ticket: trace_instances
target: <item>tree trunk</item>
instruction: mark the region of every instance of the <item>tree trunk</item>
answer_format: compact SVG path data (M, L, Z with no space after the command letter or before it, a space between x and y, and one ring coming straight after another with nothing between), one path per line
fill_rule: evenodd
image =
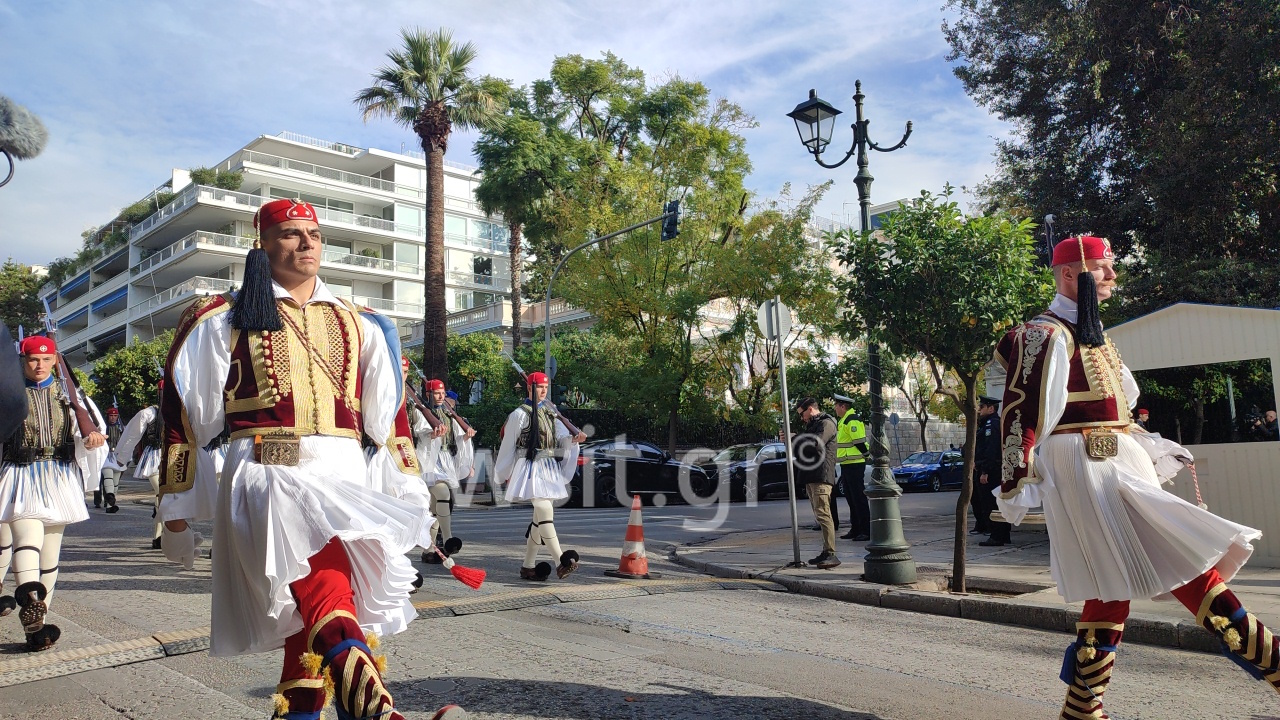
M676 403L669 411L668 422L668 453L675 455L677 447L678 411L679 408L678 397Z
M510 237L509 242L511 287L510 298L512 317L512 344L513 352L522 345L522 321L521 316L523 304L522 299L521 274L522 266L522 225L512 221L509 225Z
M1191 444L1196 445L1201 444L1202 440L1202 435L1205 422L1204 401L1200 398L1196 398L1193 402L1193 407L1195 414L1195 424L1192 436L1192 440Z
M927 430L928 417L925 413L920 413L918 419L919 430L921 443L921 447L923 451L929 451L927 440Z
M968 507L972 498L977 429L978 425L976 380L978 376L959 374L965 393L962 409L965 420L965 439L963 449L964 464L963 469L964 480L956 506L953 563L953 578L951 590L955 592L966 592L966 551Z
M448 377L448 367L446 346L447 328L447 314L444 259L444 206L443 169L444 149L425 140L421 143L426 157L427 179L427 200L426 204L427 230L425 246L423 370L428 379L444 379Z

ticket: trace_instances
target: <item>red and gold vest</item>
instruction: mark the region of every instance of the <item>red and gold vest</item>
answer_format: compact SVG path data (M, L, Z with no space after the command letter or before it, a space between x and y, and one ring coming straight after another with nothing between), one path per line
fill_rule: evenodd
M1083 347L1077 342L1075 325L1051 313L1047 313L1039 318L1057 324L1066 332L1070 357L1067 403L1064 412L1053 430L1103 426L1128 426L1132 421L1129 405L1122 386L1122 362L1118 351L1110 339L1104 335L1105 343L1097 347Z

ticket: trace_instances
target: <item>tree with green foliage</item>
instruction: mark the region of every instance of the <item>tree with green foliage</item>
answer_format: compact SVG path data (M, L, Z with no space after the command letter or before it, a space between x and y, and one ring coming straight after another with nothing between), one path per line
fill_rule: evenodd
M977 382L984 367L992 360L992 348L1005 331L1047 305L1054 285L1046 269L1037 267L1031 223L1000 214L965 218L952 198L949 185L941 197L925 192L888 217L879 231L860 233L849 230L839 232L832 239L842 246L841 259L849 271L839 282L851 309L845 314L846 335L882 343L895 355L921 354L929 363L939 391L955 396L965 417L964 484L956 506L953 590L964 592L966 516L971 494L977 426ZM960 392L949 390L943 378L944 369L950 369L960 382Z
M15 262L10 258L0 268L0 322L4 323L16 338L18 326L23 326L28 334L42 329L41 317L44 309L37 293L45 282L45 278L35 273L30 266Z
M561 184L525 230L536 262L529 267L531 291L543 292L552 269L568 248L659 214L668 200L679 200L684 213L678 238L664 242L654 225L575 255L558 280L557 295L596 316L606 331L638 339L637 354L645 362L640 372L655 387L648 406L668 419L668 445L674 447L681 402L700 403L704 366L695 360L701 309L711 301L728 296L735 281L734 262L743 258L743 219L749 198L742 181L750 168L741 131L755 123L740 107L712 96L703 84L674 77L654 86L646 85L644 73L608 53L598 61L575 55L555 58L549 79L535 82L532 91L532 113L563 147Z
M372 85L359 92L354 100L365 121L378 117L387 118L415 131L426 158L426 238L424 292L424 371L433 376L443 376L448 372L444 250L444 158L453 129L486 129L500 117L501 109L494 95L502 83L471 75L478 49L471 43L455 43L451 31L444 28L433 31L406 28L401 31L402 46L387 53L388 63L374 72Z
M523 234L526 225L537 220L553 193L566 184L567 154L563 136L554 125L538 121L532 114L529 93L525 88L513 89L508 87L504 101L508 114L482 133L474 148L479 165L480 180L475 189L476 200L485 214L500 213L508 226L511 276L512 342L517 349L523 342L521 319L523 301L522 274L524 269Z
M174 330L168 330L150 341L142 341L136 338L133 344L114 348L96 361L91 377L95 384L94 401L102 408L110 407L114 402L118 402L122 418L126 421L143 408L158 402L157 386L162 376L162 368L173 340Z
M1055 213L1060 234L1084 232L1110 237L1124 264L1126 293L1108 308L1113 319L1130 318L1179 301L1272 307L1280 305L1280 128L1280 95L1276 59L1280 54L1280 5L1273 2L1204 0L1100 1L1067 4L1058 0L948 0L954 17L944 25L958 76L976 102L1013 126L1012 138L997 143L998 174L980 190L986 206L1033 218Z
M208 168L204 166L190 169L190 177L193 184L216 187L222 189L234 191L239 191L243 183L243 173L239 171L220 171L215 168Z

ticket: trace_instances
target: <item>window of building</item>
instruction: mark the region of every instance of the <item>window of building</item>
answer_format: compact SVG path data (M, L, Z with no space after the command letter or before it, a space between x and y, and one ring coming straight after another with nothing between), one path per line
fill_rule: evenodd
M472 259L474 282L491 286L493 282L492 277L493 273L492 258L478 256L474 256Z
M461 310L470 309L474 306L473 303L474 298L472 292L455 291L454 296L455 301L454 306L454 310Z
M467 234L467 219L446 213L444 217L444 230L446 234L451 234L465 237Z

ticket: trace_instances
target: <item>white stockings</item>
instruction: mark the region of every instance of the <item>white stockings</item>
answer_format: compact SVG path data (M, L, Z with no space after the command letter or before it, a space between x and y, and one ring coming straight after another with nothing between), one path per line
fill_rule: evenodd
M15 577L15 587L30 582L41 582L48 592L46 603L51 601L58 574L58 563L65 525L47 525L36 519L23 519L10 522L12 542L12 567Z
M559 563L562 553L553 522L554 506L551 500L545 499L533 499L533 520L529 528L523 567L532 569L535 565L540 546L545 545L551 553L555 563Z
M452 492L448 484L443 482L438 482L430 487L431 498L430 503L430 510L437 519L442 537L446 541L452 537L451 526L451 507L450 500Z

